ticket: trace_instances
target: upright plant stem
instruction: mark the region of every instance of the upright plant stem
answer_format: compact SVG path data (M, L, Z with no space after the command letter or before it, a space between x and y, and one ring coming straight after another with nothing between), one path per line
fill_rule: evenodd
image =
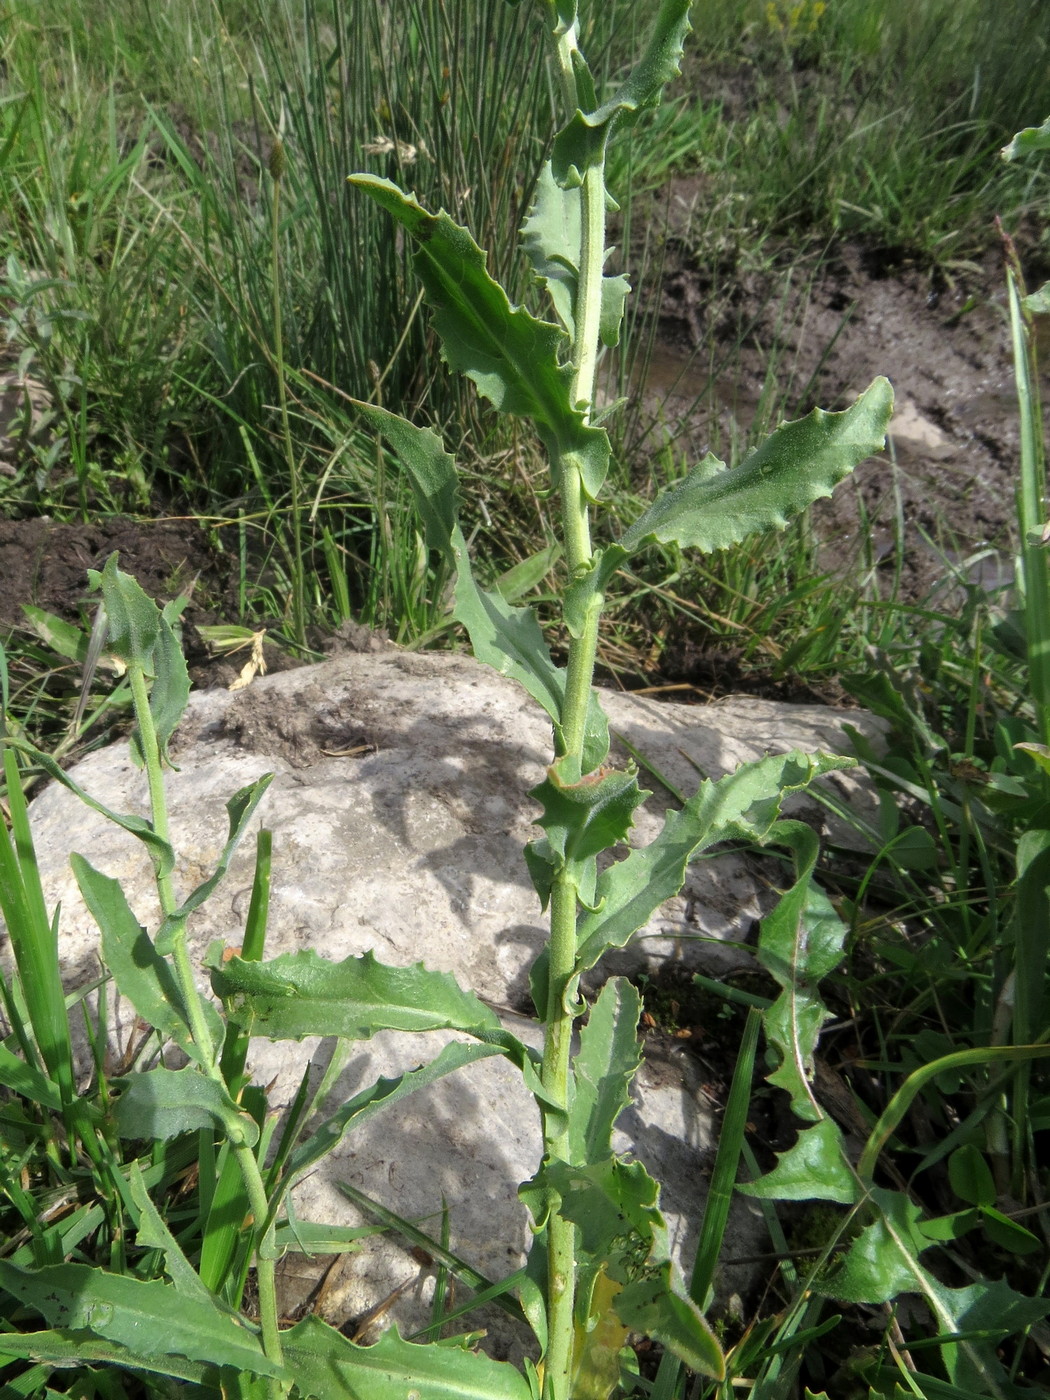
M1034 342L1023 308L1024 284L1013 248L1008 266L1008 290L1016 383L1020 414L1020 474L1018 488L1018 510L1030 682L1037 715L1040 742L1050 745L1050 585L1042 533L1046 523L1045 466Z
M563 869L552 882L546 1034L543 1067L544 1088L565 1112L554 1128L545 1128L545 1151L552 1160L569 1161L568 1112L570 1097L572 1028L578 1012L573 972L575 966L578 889L574 876ZM593 398L599 342L605 233L604 161L586 170L581 191L581 243L574 323L572 399L588 416ZM569 1400L572 1382L576 1277L576 1227L561 1215L558 1202L553 1202L548 1224L548 1345L544 1373L544 1400ZM562 760L582 774L585 736L601 612L601 597L596 597L579 635L570 640L564 708L561 717L564 751ZM566 560L571 574L578 575L592 565L588 502L578 464L570 458L554 464L560 488ZM572 107L578 106L571 51L575 48L575 27L553 39L561 78Z
M144 672L140 665L129 665L128 673L149 786L152 824L156 834L170 844L170 830L160 748L157 739ZM202 1071L225 1088L214 1044L205 1019L202 1001L194 978L188 950L185 921L172 939L172 959L182 1000L194 1041L201 1051ZM268 1358L279 1363L284 1359L279 1334L274 1260L256 1246L256 1267L263 1346ZM269 1208L261 1170L252 1149L243 1143L233 1146L254 1217L257 1243L262 1241L269 1226ZM176 911L177 905L171 873L157 874L156 881L162 913L167 919ZM283 1393L280 1383L271 1377L267 1382L270 1395L276 1397Z

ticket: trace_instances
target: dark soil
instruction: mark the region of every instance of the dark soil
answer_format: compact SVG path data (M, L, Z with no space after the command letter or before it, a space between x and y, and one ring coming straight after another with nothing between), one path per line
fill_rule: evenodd
M213 546L204 530L192 519L140 520L107 516L87 524L57 523L46 517L0 521L0 638L14 630L25 632L28 624L22 605L29 604L67 621L90 628L99 596L90 591L87 570L101 570L111 553L119 552L121 569L135 577L147 594L162 605L183 594L190 602L182 615L184 647L192 678L197 685L226 684L235 677L240 667L208 651L197 630L199 626L238 622L233 563ZM286 652L267 644L265 651L268 667L280 670L289 663Z
M719 279L696 265L672 220L658 308L660 339L647 372L646 398L693 458L712 448L724 455L734 432L748 431L771 381L793 416L814 406L842 408L878 374L887 374L895 386L897 409L888 452L863 464L832 500L819 503L814 516L828 568L857 567L866 547L890 590L905 601L919 602L951 572L948 561L965 561L970 575L988 586L1006 577L1018 460L1018 431L1000 253L995 252L947 277L898 260L892 251L844 247L803 276L798 269L785 296L783 271L772 268ZM188 592L185 638L196 684L228 684L240 665L210 656L194 629L202 624L238 622L233 565L190 518L139 520L104 517L87 524L57 524L46 518L0 521L0 636L24 622L21 603L32 603L69 621L89 621L95 606L87 591L86 570L100 569L111 552L159 602ZM684 636L664 656L658 682L688 682L702 699L749 689L783 700L843 699L841 691L764 677L733 653ZM725 364L713 373L695 352L712 340L726 348ZM699 191L684 180L671 193L683 209ZM285 652L267 646L268 665L294 664ZM770 348L777 340L785 347L770 370Z
M44 517L24 520L0 521L0 629L23 623L21 603L31 603L71 622L90 620L97 598L89 593L87 569L101 570L110 554L119 550L121 567L135 576L149 595L163 602L189 592L193 611L201 621L232 620L233 595L229 564L209 546L205 535L192 520L139 521L107 517L86 525L54 522Z

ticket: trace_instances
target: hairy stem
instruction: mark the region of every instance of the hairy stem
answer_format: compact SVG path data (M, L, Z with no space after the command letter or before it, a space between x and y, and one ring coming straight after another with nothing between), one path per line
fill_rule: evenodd
M577 1014L573 984L579 891L574 877L562 869L552 884L547 1021L543 1067L543 1086L565 1113L545 1122L545 1148L548 1159L569 1161L568 1116L571 1094L571 1038ZM590 417L599 354L605 231L604 159L585 171L581 192L581 241L574 321L572 403ZM560 1202L552 1200L547 1233L548 1265L548 1347L544 1369L544 1400L568 1400L572 1383L576 1278L576 1227L560 1214ZM570 641L565 699L561 720L565 756L579 763L581 774L601 611L601 599L596 599L581 634ZM556 464L556 476L560 486L564 543L570 572L577 576L592 565L588 503L578 463L569 456ZM579 106L572 57L576 44L575 27L554 39L555 56L571 109Z
M571 1042L574 1014L564 1006L575 960L577 903L576 883L563 871L554 881L551 894L551 935L549 945L550 971L546 1032L542 1073L545 1088L563 1111L559 1120L546 1116L544 1132L546 1154L549 1159L567 1161L570 1155L568 1129ZM559 1213L560 1202L552 1200L547 1232L548 1268L548 1347L544 1369L544 1400L565 1400L569 1397L573 1358L576 1269L576 1228Z
M149 786L152 826L157 835L170 844L170 832L161 756L149 703L147 686L142 666L131 664L128 672ZM172 941L173 963L184 1007L194 1039L208 1064L214 1064L215 1048L206 1023L186 944L186 931L184 921ZM171 874L157 872L156 883L162 912L166 919L175 912L177 906Z
M572 391L574 403L589 415L593 400L598 359L606 228L605 204L604 151L601 162L590 166L584 174L581 190L581 238L579 278L575 311L575 337L573 347L573 375Z
M234 1147L254 1220L257 1246L255 1259L260 1321L264 1351L268 1358L279 1363L284 1360L278 1324L275 1260L269 1256L270 1251L258 1247L270 1232L269 1207L261 1170L252 1149L245 1143ZM268 1387L272 1395L283 1394L283 1389L276 1380L271 1380Z

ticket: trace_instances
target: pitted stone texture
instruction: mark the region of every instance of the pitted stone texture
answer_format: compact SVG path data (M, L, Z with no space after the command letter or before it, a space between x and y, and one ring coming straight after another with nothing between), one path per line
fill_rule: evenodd
M371 950L380 961L447 971L509 1016L525 1004L528 968L544 940L541 913L520 853L537 809L527 794L541 779L550 756L550 724L516 685L467 658L387 652L353 655L259 680L247 692L195 694L172 752L179 769L167 778L179 897L209 876L226 838L225 801L266 771L277 775L253 822L273 831L273 868L267 955L309 948L334 961ZM385 1111L353 1132L296 1193L299 1216L340 1225L358 1220L336 1183L349 1180L408 1218L425 1216L438 1234L443 1199L448 1201L454 1248L493 1278L516 1266L529 1237L516 1186L535 1172L541 1150L535 1106L505 1060L485 1060ZM716 778L740 762L792 748L848 752L847 723L878 743L880 724L861 712L777 705L749 699L700 708L605 693L611 725L673 785L691 792L701 771ZM68 869L71 850L120 881L141 923L155 929L159 917L148 859L137 842L54 783L31 805L41 873L49 905L61 900L61 950L71 987L98 976L98 936ZM718 975L748 955L738 947L770 902L769 883L781 872L751 856L733 853L696 863L681 896L666 903L630 947L607 959L607 971L655 971L668 956ZM715 1131L685 1054L662 1067L647 1062L621 1125L619 1147L636 1153L663 1180L672 1229L685 1268L702 1209L704 1165ZM254 843L250 832L216 893L191 919L191 952L204 985L204 953L213 938L239 945L252 887ZM349 1261L337 1294L337 1319L364 1314L419 1269L396 1243L383 1239ZM97 799L117 811L148 814L146 782L123 743L84 758L71 775ZM443 1038L384 1035L354 1049L339 1086L346 1093L432 1058ZM270 1103L288 1104L316 1046L254 1041L252 1067L258 1082L277 1080ZM761 1253L754 1209L740 1205L728 1255ZM657 792L638 816L634 839L644 845L658 832L667 795ZM405 1328L425 1323L425 1290L409 1289L392 1313ZM873 796L853 774L830 778L846 806L871 805ZM134 1030L131 1009L123 1005L109 1021L119 1053ZM494 1350L514 1347L500 1332Z
M225 802L233 791L272 770L277 775L252 825L272 829L274 849L268 954L312 948L335 960L371 949L381 961L402 964L423 960L498 1005L521 1008L527 991L526 971L545 938L540 910L520 853L537 809L527 792L541 780L551 752L548 720L515 684L463 657L389 653L356 655L258 680L247 692L210 691L193 696L172 753L181 771L167 775L172 830L177 848L176 888L184 893L209 875L226 839ZM744 699L701 708L605 692L611 726L675 786L692 792L701 772L718 778L738 763L790 749L849 752L848 724L879 740L879 722L862 713ZM97 932L79 896L67 859L73 849L122 883L133 909L148 928L159 918L149 866L137 841L53 783L32 805L42 873L51 899L62 901L63 956L74 984L96 974ZM668 902L615 962L616 970L651 971L670 955L721 973L737 956L729 949L716 958L699 938L740 941L769 904L768 885L779 869L752 856L733 854L695 864L681 896ZM191 921L192 946L198 964L213 937L238 945L252 885L253 853L249 836L216 893ZM122 743L84 758L71 775L104 805L147 815L145 780ZM658 783L653 797L637 815L633 840L643 845L657 835L668 798ZM846 806L868 806L872 795L852 772L827 779ZM811 799L805 811L823 816Z
M354 1130L295 1192L297 1216L307 1220L359 1224L338 1184L346 1182L440 1239L443 1211L447 1209L451 1249L492 1280L503 1278L524 1264L530 1236L527 1211L517 1196L517 1185L534 1175L543 1151L537 1110L518 1073L500 1056L470 1066L384 1111ZM699 1073L684 1050L665 1060L644 1061L634 1085L632 1106L622 1115L613 1148L636 1156L662 1185L661 1202L674 1252L687 1271L696 1246L703 1198L714 1154L716 1129L699 1089ZM391 1238L370 1240L340 1268L338 1286L326 1288L325 1312L335 1324L360 1320L397 1289L409 1285L392 1310L404 1332L427 1325L434 1274ZM453 1036L382 1034L354 1048L333 1096L335 1103L349 1097L382 1075L390 1076L431 1059ZM731 1213L726 1257L754 1256L766 1247L761 1214L753 1203L741 1200ZM294 1256L281 1264L286 1308L307 1298L330 1262ZM491 1307L484 1313L488 1351L517 1358L526 1339L502 1313ZM260 1077L287 1067L289 1047L255 1043L255 1070ZM504 1023L519 1037L539 1049L539 1027L523 1018L507 1017ZM745 1287L751 1270L731 1267L718 1280L722 1295ZM277 1098L287 1098L291 1080L285 1078Z

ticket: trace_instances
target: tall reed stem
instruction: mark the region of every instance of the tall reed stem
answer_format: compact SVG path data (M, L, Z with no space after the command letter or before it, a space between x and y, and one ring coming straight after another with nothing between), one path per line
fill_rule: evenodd
M283 345L283 325L281 295L279 223L281 190L286 161L283 144L278 137L270 154L269 167L273 182L273 193L271 205L271 275L274 348L282 442L288 471L290 494L293 549L291 602L293 634L296 642L303 648L306 643L305 583L300 492L300 475L291 433Z

